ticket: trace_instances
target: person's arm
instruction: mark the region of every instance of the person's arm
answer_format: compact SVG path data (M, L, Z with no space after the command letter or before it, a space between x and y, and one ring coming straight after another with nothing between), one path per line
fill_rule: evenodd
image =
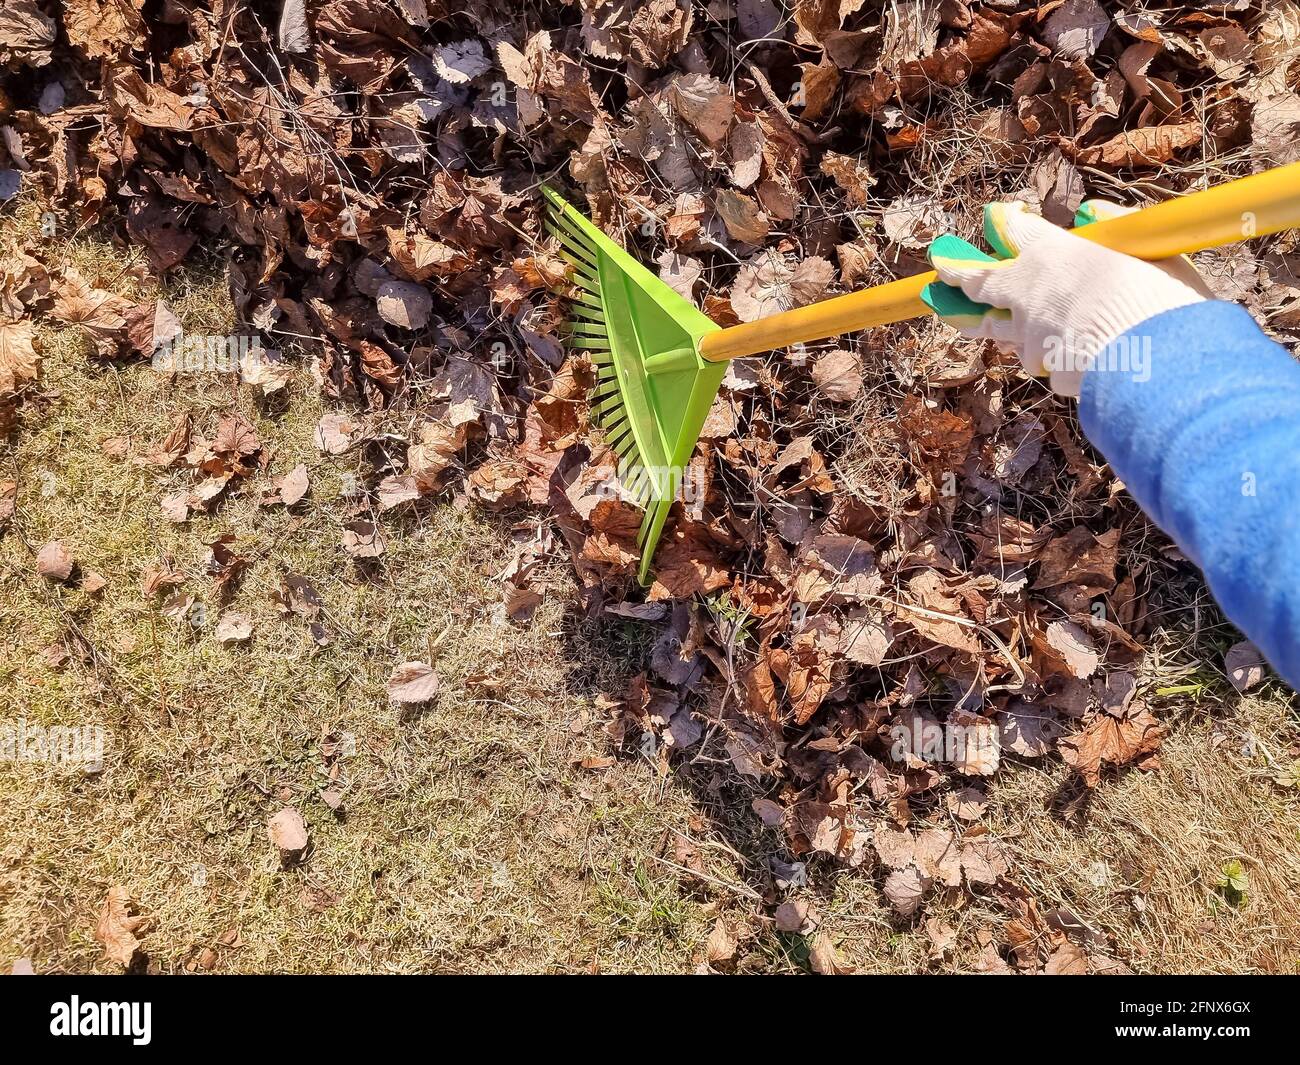
M1300 366L1284 348L1268 339L1245 310L1234 304L1208 301L1166 311L1131 328L1112 349L1132 355L1128 372L1096 367L1083 373L1079 410L1081 427L1146 512L1204 572L1208 587L1223 610L1293 687L1300 688Z
M1016 348L1027 371L1047 378L1057 393L1080 396L1080 425L1145 511L1204 572L1210 590L1223 609L1291 685L1300 691L1300 367L1280 345L1270 342L1243 308L1214 300L1187 260L1147 263L1088 242L1011 203L988 205L984 234L999 256L992 258L953 236L940 237L929 250L941 282L926 302L966 335L993 339ZM1117 211L1116 207L1095 201L1081 208L1080 222Z

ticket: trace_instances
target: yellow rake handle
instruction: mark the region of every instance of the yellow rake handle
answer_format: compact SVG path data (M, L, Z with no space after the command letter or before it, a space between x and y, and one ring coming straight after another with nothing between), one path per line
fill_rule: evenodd
M1300 226L1300 163L1294 163L1170 200L1142 210L1077 228L1073 232L1099 244L1146 260L1159 260ZM921 291L937 278L933 271L706 334L700 342L700 356L709 361L718 362L926 315L932 311L920 298Z

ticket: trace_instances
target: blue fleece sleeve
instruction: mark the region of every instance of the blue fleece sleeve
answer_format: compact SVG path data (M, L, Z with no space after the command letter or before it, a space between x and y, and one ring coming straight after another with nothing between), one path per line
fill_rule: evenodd
M1212 300L1163 313L1131 329L1083 379L1079 410L1081 427L1145 511L1202 570L1212 594L1227 616L1245 633L1293 688L1300 689L1300 365L1280 346L1267 338L1243 307Z

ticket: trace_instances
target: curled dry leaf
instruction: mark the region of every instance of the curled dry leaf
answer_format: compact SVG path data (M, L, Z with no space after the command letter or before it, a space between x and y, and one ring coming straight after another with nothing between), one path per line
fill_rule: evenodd
M482 42L474 37L440 46L433 52L433 66L438 75L446 81L455 84L465 84L486 73L491 69L492 65L485 52Z
M1104 765L1123 766L1134 762L1140 768L1153 768L1157 763L1157 753L1167 730L1154 717L1147 708L1143 708L1124 719L1117 719L1107 714L1100 714L1081 732L1062 740L1059 747L1063 760L1075 769L1088 787L1097 787Z
M523 624L530 620L535 610L543 601L542 595L533 589L516 587L512 585L507 585L504 595L504 608L506 616L511 620Z
M816 301L822 297L834 277L834 269L826 259L814 256L792 266L785 258L770 252L761 252L740 267L731 292L731 304L741 322L749 322Z
M140 915L126 888L115 884L109 890L95 929L95 938L103 947L105 955L108 959L126 968L131 968L141 954L141 945L137 935L147 927L148 919Z
M351 557L361 559L380 558L386 552L386 541L381 528L374 523L363 520L355 520L344 524L341 541L344 549Z
M845 963L837 948L826 933L818 933L814 937L809 949L809 964L818 975L844 975L852 972L852 968Z
M807 931L809 910L808 904L801 900L788 900L777 907L773 914L774 921L778 930L785 933L802 934Z
M93 571L86 571L80 577L79 586L82 591L89 595L96 595L108 585L107 579L100 573Z
M33 324L30 320L8 321L0 320L0 396L17 391L23 384L36 380L40 366L40 358Z
M838 349L818 358L812 370L813 380L820 392L833 402L848 403L860 396L863 386L862 362L858 355L843 349Z
M17 482L10 480L0 480L0 527L6 524L15 512L18 486Z
M1248 641L1240 641L1231 646L1224 656L1224 668L1233 687L1239 692L1244 692L1258 684L1264 679L1266 667L1262 656L1256 647Z
M305 0L282 0L281 12L277 31L280 48L284 51L293 54L303 54L309 50L311 43L308 23L306 15Z
M715 199L716 208L732 238L743 243L756 244L761 242L770 230L770 219L755 200L745 194L724 188L718 192Z
M1071 59L1086 58L1096 52L1110 27L1110 19L1103 7L1095 0L1067 0L1054 10L1044 25L1044 38L1059 54Z
M160 509L167 520L175 524L183 524L188 520L190 512L189 493L183 491L165 496L159 502Z
M290 508L306 496L309 486L309 477L306 464L300 463L285 475L272 478L273 492L262 502L267 503L281 503Z
M1076 161L1086 166L1127 167L1150 167L1170 161L1178 153L1201 144L1205 130L1200 122L1189 122L1179 124L1147 127L1122 132L1101 144L1075 152Z
M414 501L422 495L418 479L414 473L404 475L391 475L383 479L378 486L378 503L381 511L388 511L406 502Z
M1080 678L1090 677L1096 670L1100 661L1100 657L1090 636L1082 627L1075 623L1058 621L1050 624L1046 631L1046 642L1058 652L1072 676Z

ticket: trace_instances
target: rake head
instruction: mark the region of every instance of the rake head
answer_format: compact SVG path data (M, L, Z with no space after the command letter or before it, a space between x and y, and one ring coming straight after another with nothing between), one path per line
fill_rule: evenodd
M619 457L619 479L645 513L638 535L641 557L638 578L647 584L651 560L670 508L680 491L691 456L727 366L703 360L697 350L702 336L719 328L689 302L634 259L552 189L542 187L547 203L546 229L561 242L563 258L574 268L570 280L577 290L571 304L566 347L587 352L598 369L598 382L591 400L594 419Z

